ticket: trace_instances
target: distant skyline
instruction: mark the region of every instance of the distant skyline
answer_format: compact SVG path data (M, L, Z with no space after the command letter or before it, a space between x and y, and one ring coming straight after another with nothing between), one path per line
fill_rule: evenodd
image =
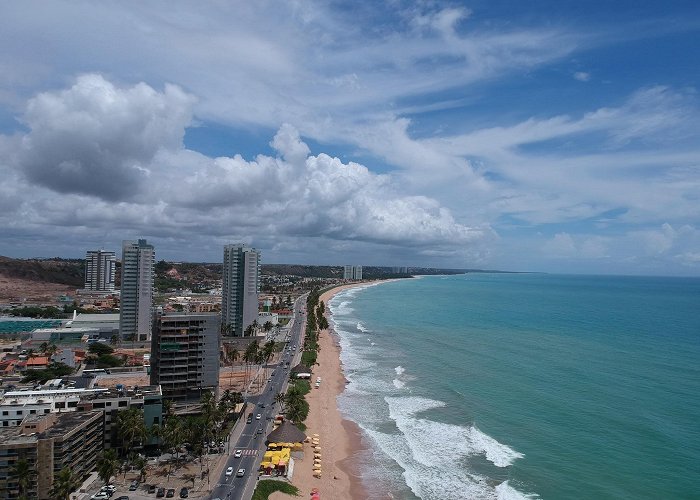
M158 259L219 262L223 245L242 241L262 251L265 263L462 268L609 274L700 275L700 4L696 2L429 1L141 2L32 1L4 3L0 22L0 256L83 258L88 249L119 250L122 240L145 238L156 247Z

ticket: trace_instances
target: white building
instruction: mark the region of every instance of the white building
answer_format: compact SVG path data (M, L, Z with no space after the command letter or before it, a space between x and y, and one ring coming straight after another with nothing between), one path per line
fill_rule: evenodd
M362 266L344 265L344 279L349 280L362 280Z
M115 252L98 250L87 251L86 257L85 290L100 292L113 292L115 288L116 255Z
M258 297L260 289L260 252L253 248L247 247L242 244L232 244L224 247L222 299L222 323L230 330L230 334L236 336L243 336L246 330L258 317Z
M126 340L147 341L151 338L155 255L154 247L143 238L136 241L124 241L122 252L121 287L120 318L120 336Z

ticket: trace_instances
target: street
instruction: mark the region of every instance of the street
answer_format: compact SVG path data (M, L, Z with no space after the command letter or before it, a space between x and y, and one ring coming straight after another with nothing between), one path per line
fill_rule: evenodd
M294 305L294 315L289 333L288 345L297 347L289 352L285 349L276 365L267 365L267 368L273 368L272 375L265 388L260 395L247 397L248 405L245 414L233 429L230 438L230 446L228 458L211 496L212 499L226 499L247 500L251 498L258 480L258 467L266 450L265 441L266 437L272 429L273 421L279 407L275 400L276 394L286 391L289 378L289 370L297 364L300 357L304 321L306 294L298 298ZM234 441L234 436L241 425L244 426L238 439ZM233 473L227 476L225 470L232 466ZM238 469L245 469L242 477L237 476ZM246 423L247 415L252 415L252 423ZM241 450L240 459L234 456L236 450ZM288 360L290 366L284 366ZM256 418L259 413L260 419Z

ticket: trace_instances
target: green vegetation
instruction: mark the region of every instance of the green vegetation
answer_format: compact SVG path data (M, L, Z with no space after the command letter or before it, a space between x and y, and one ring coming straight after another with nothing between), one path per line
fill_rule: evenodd
M46 383L48 380L60 378L72 374L74 369L62 363L51 363L46 369L31 369L26 371L23 379L22 380L23 383L30 382L35 382Z
M64 316L63 311L53 306L42 307L38 306L28 306L14 309L8 309L4 311L7 315L18 317L41 318L59 318Z
M294 496L299 496L299 492L298 488L286 482L274 480L260 480L258 483L251 500L267 500L271 494L277 491Z
M100 343L96 342L89 345L88 350L89 353L94 354L98 356L107 354L111 354L114 352L114 348L109 345L105 343Z

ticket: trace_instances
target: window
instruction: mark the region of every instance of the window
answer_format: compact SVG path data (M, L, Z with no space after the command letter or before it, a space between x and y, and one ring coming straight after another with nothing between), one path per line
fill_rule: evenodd
M30 414L36 414L36 410L30 410Z
M19 417L19 415L23 415L23 410L17 410L17 413L16 413Z
M7 416L9 415L9 411L3 411L2 414L3 416Z

